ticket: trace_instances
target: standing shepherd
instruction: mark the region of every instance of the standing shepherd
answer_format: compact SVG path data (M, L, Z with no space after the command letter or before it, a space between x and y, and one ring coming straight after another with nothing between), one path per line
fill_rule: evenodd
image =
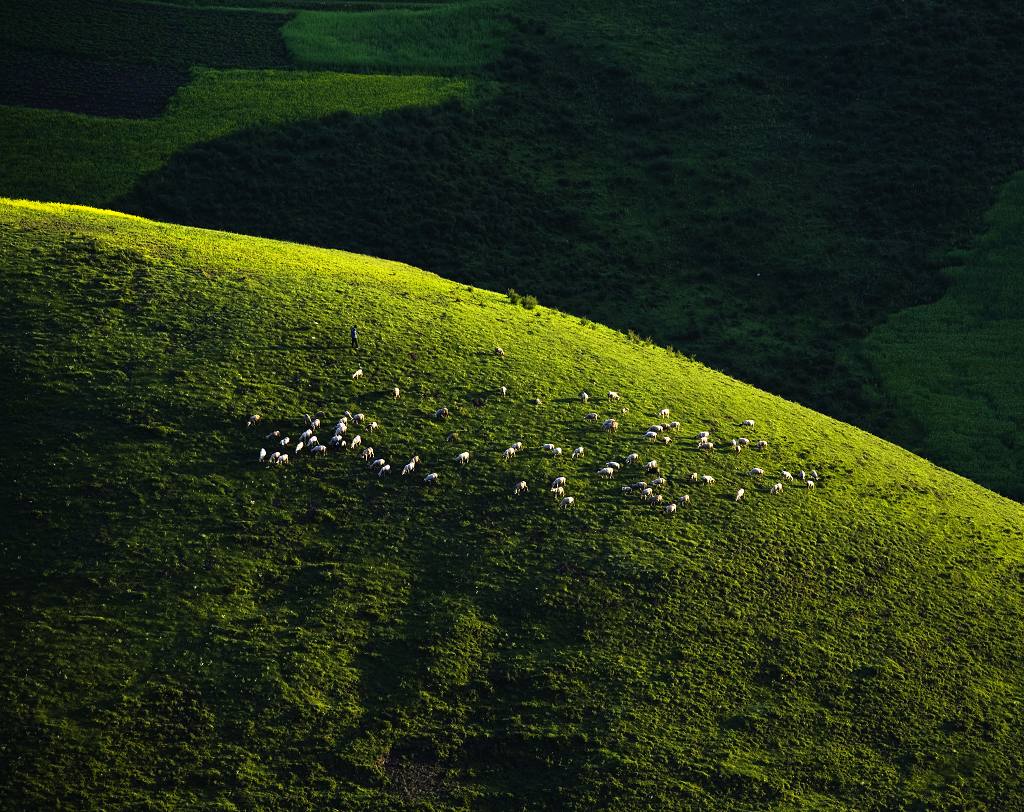
M358 339L358 335L357 328L354 324L350 329L351 344L352 348L357 349L359 348Z

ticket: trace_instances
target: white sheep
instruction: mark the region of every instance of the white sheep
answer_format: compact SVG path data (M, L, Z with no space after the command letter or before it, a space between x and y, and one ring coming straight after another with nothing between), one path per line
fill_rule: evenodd
M292 439L288 436L287 436L282 439L281 438L280 445L281 447L285 447L290 444L291 440Z
M501 386L500 389L500 393L502 397L506 397L508 392L507 386Z
M702 431L694 438L698 441L708 440L710 437L710 431Z
M382 466L378 473L378 479L390 473L391 469L391 464L386 464Z
M745 437L740 437L736 439L740 446L747 446L750 444L750 440Z
M555 499L558 499L564 496L565 492L564 487L559 487L555 488L551 488L550 492Z
M646 487L641 490L640 494L641 498L645 500L653 496L654 492L651 487Z
M585 456L585 448L581 446L574 449L572 453L572 458L574 459L581 458Z
M670 416L670 409L668 408L662 408L659 413L659 417L666 418Z
M640 481L632 484L631 486L632 490L641 491L648 487L648 483L644 481Z
M689 476L689 482L695 483L700 481L700 475L696 472L691 472Z
M748 471L748 475L752 477L759 477L763 476L765 472L763 468L755 467Z
M311 436L312 436L313 432L310 428L305 430L299 436L299 441L304 441Z
M659 469L659 465L657 460L650 460L644 466L646 471L654 471Z
M615 391L608 391L607 395L608 401L616 401L620 399L619 393Z
M571 496L567 496L562 498L559 506L561 510L562 509L567 509L571 507L575 504L575 498Z
M563 452L562 448L560 447L556 447L551 451L552 456L561 456Z
M315 434L310 436L306 442L307 446L316 446L319 442L318 438Z
M752 419L749 419L742 421L741 426L748 427L752 427L755 425L755 421Z
M385 458L377 458L372 461L368 466L372 473L377 469L382 467L387 464L387 463Z
M318 430L321 426L321 422L319 418L314 418L310 424L310 428L314 430Z
M328 441L328 445L334 448L339 449L347 447L347 442L339 435L335 435Z
M594 412L590 412L584 416L584 420L591 421L597 421L599 418L598 413Z
M289 464L289 455L286 453L280 455L275 462L276 464L281 465Z
M328 450L328 446L321 444L317 444L310 448L310 453L314 455L318 455L325 456Z
M677 505L674 503L670 503L664 506L664 512L667 514L674 514L677 510Z
M512 459L515 456L517 452L514 447L510 447L504 450L502 456L505 461Z
M392 391L393 399L397 400L400 398L401 392L399 387L395 386Z
M582 391L579 396L579 398L582 402L586 403L589 399L589 395L586 391Z
M524 444L520 441L515 442L511 447L515 449L517 452L522 450Z
M294 451L297 454L302 451L302 450L305 446L304 442L301 441L296 444Z
M631 493L633 489L631 485L622 485L619 491L623 494L627 494Z
M541 446L541 450L548 452L553 452L556 446L552 443L546 443Z
M424 483L429 485L438 483L439 478L439 473L430 473L423 479Z
M248 419L247 424L247 429L257 424L262 418L260 414L252 414Z
M645 433L645 438L651 441L656 441L658 438L658 432L650 430Z
M550 487L553 488L565 486L567 482L567 478L564 476L559 476L554 479L551 483Z
M362 444L362 439L360 435L356 435L350 442L350 449L354 450Z
M499 346L494 348L494 353L495 355L500 357L504 357L505 355L505 351Z
M656 488L665 486L667 483L667 479L663 477L659 477L654 479L651 483L651 487Z
M651 426L646 430L649 432L659 433L665 430L665 426L660 424L656 424Z
M702 484L707 485L716 484L716 479L711 475L702 475L701 480Z
M513 494L516 495L520 495L528 491L528 486L526 481L518 481L514 487Z
M703 440L698 443L697 449L701 451L713 451L715 447L714 443L708 440Z
M635 452L628 454L625 460L625 464L630 465L635 464L639 459L639 454Z
M365 415L362 413L356 413L358 414L352 415L351 419L355 425L360 425L365 419Z
M280 438L281 434L281 430L276 430L266 434L265 439L267 440Z
M816 482L812 479L810 479L806 481L806 487L809 489L814 489L816 486Z
M267 464L276 463L277 459L281 456L281 452L275 451L267 458Z
M375 421L371 421L367 427L369 432L373 432L379 428L379 424Z
M405 465L402 470L401 475L404 476L414 472L416 466L415 462L411 461Z
M603 426L604 430L609 431L615 431L618 429L619 425L618 421L610 418L604 421Z
M265 448L261 448L259 452L259 457L258 462L262 463L267 456L267 452Z
M792 473L787 470L780 470L780 474L783 480L790 481L794 480Z
M363 377L364 373L362 368L358 368L351 376L352 380L355 380Z
M680 505L687 505L691 503L691 498L689 494L684 494L678 498L677 503Z
M366 447L360 456L363 461L371 460L374 456L374 451L373 447Z
M762 451L768 448L769 445L767 441L761 440L756 442L753 446L754 449L758 451Z
M456 462L461 465L465 465L469 461L470 457L470 451L464 451L456 456L455 459Z
M613 478L615 474L615 469L608 467L603 467L597 471L598 475L604 478L609 479Z
M617 471L621 469L621 464L617 462L613 461L608 461L605 465L614 469Z
M773 495L776 494L782 493L783 489L783 482L778 482L770 487L769 493Z
M662 444L667 445L671 443L672 441L672 437L668 436L663 436L659 438L659 440Z
M679 428L680 424L679 421L673 421L667 425L668 428L673 430Z
M745 494L745 489L740 487L736 493L733 501L738 502L743 498Z

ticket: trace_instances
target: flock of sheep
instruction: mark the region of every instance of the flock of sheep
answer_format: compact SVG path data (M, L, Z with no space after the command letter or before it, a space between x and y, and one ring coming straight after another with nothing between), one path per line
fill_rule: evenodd
M267 465L288 465L301 456L322 457L332 453L353 452L365 463L370 474L382 479L393 473L392 464L369 444L370 436L381 427L362 413L345 411L332 428L329 439L322 443L318 435L323 429L324 414L304 415L304 425L295 438L279 429L265 435L266 444L258 451L258 462ZM613 480L625 469L636 466L651 478L620 486L621 493L661 509L666 514L675 514L678 509L691 504L691 494L684 494L673 500L666 500L664 492L669 480L660 474L658 459L643 460L639 452L631 451L598 467L594 473L600 479ZM747 449L764 452L770 444L765 440L752 441L746 437L737 437L720 444L712 438L710 431L705 430L690 438L697 452L713 452L717 449L738 455ZM658 421L641 433L646 443L668 445L678 438L679 421L668 422L670 408L663 408L658 414ZM806 489L814 489L820 480L818 472L779 470L777 482L760 488L770 495L781 494L785 483L801 483ZM570 509L577 505L576 497L565 494L569 481L567 476L559 475L546 486L560 509ZM691 472L685 482L709 488L717 483L714 475ZM524 449L524 444L520 440L508 446L500 456L508 464ZM401 477L414 474L422 459L414 454L401 468ZM553 442L539 446L539 452L558 459L564 450ZM762 482L768 473L762 467L752 467L745 475L755 482ZM453 462L460 467L469 464L473 455L467 450L454 455ZM517 497L529 491L527 480L517 479L511 493ZM605 432L618 432L618 418L606 418L600 425ZM421 479L427 486L440 484L441 474L432 470ZM432 413L435 421L444 421L451 415L447 407L441 407ZM588 449L580 445L571 451L572 460L585 458ZM738 503L747 496L747 488L739 487L732 499ZM260 414L248 417L247 428L251 428L263 421ZM582 420L595 423L601 420L597 412L587 412ZM618 392L610 391L606 395L609 404L622 400ZM739 424L740 429L753 429L756 421L748 419ZM590 395L585 390L577 396L584 405L590 400ZM362 379L364 372L360 367L352 375L353 380ZM395 401L402 396L398 386L390 392ZM504 398L509 390L503 385L498 391ZM453 431L447 438L450 442L458 438ZM502 348L495 348L495 355L504 356ZM628 414L628 408L621 407L621 414Z

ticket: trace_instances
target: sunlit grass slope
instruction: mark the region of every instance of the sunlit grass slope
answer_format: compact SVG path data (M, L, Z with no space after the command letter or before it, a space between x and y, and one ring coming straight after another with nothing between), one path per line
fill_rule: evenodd
M6 452L0 457L3 595L0 700L5 800L15 808L471 808L764 809L1021 808L1024 508L882 441L623 334L543 308L530 309L403 265L340 252L168 225L89 209L8 201L0 204L0 265L5 346L0 362ZM379 480L348 451L268 469L255 461L272 428L297 436L304 412L325 412L321 440L346 408L381 424L363 436L396 470ZM593 473L602 462L636 451L660 461L666 497L692 496L675 517L618 492L643 475L631 467L609 482ZM698 454L689 438L705 428L727 441L749 417L767 452ZM764 493L781 468L820 471L819 488ZM681 424L670 446L648 444L641 435L665 406ZM545 485L563 474L576 509L559 511ZM582 418L591 409L622 422L613 435ZM526 447L514 461L502 462L501 451L519 439ZM397 473L414 453L423 459L414 477ZM763 485L742 474L756 464L770 472ZM690 485L691 470L717 478L713 486ZM362 329L362 350L347 346L352 323ZM567 449L561 460L539 451L547 441ZM520 478L531 488L520 498L510 492Z
M45 199L76 198L88 202L104 202L127 192L142 175L158 168L177 150L230 133L255 127L321 119L341 111L364 116L405 107L435 105L454 97L465 97L470 89L467 81L429 76L352 75L328 72L225 70L195 69L192 81L174 95L164 115L156 119L132 119L85 116L60 111L0 106L0 141L8 151L8 159L0 163L0 187L23 189ZM273 162L273 156L260 155L248 171L259 173L261 162Z
M1018 174L1007 184L987 218L987 229L970 252L958 252L949 257L958 264L947 270L951 285L939 301L897 313L868 337L867 344L888 394L896 405L895 414L905 423L893 432L916 439L917 450L938 462L959 466L962 471L1017 499L1024 499L1024 458L1021 454L1021 418L1024 413L1024 321L1020 303L1024 297L1024 175Z

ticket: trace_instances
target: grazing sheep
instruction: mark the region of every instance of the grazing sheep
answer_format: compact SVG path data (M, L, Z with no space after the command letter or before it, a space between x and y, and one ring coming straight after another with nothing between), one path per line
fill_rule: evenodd
M656 478L650 483L652 488L664 487L667 483L667 479L663 477Z
M267 458L267 464L276 463L277 459L281 457L281 452L275 451Z
M659 413L659 417L666 418L670 416L670 409L668 408L662 408Z
M632 484L631 488L634 490L641 491L648 487L648 483L644 481L640 481Z
M358 368L351 376L352 380L355 380L363 377L364 373L362 368Z
M510 460L515 456L517 452L515 448L510 447L504 450L502 455L504 460Z
M621 464L617 462L613 461L608 461L605 465L614 469L617 471L621 469Z
M280 445L281 447L285 447L290 444L291 440L291 438L287 436L280 441Z
M668 428L673 430L679 428L680 424L679 421L672 421L672 422L668 424Z
M319 418L314 418L310 424L310 428L314 430L318 430L321 426L321 422Z
M280 438L281 434L281 430L276 430L266 434L265 439L267 440Z
M307 429L299 435L299 441L304 441L308 438L312 436L313 432L312 429Z
M450 415L449 411L446 407L442 407L434 412L434 418L438 420L446 419Z
M559 505L560 509L567 509L571 507L575 504L575 498L571 496L565 496L561 501Z
M307 447L317 445L319 441L318 437L314 434L309 437L306 442Z
M290 460L289 459L289 455L286 453L280 455L275 462L276 464L281 465L289 464Z
M750 444L750 440L745 437L737 437L737 443L741 446L747 446Z
M360 425L365 419L365 415L362 413L358 413L350 417L355 425Z
M755 421L752 419L749 419L742 421L741 426L748 427L752 427L755 425Z
M597 471L598 475L603 478L610 479L614 477L615 473L615 469L608 467L603 467Z
M816 482L812 479L806 481L806 487L809 489L814 489L816 486Z
M641 498L645 500L653 496L654 492L651 487L646 487L641 490L640 494Z
M302 451L305 446L304 442L299 441L296 445L294 450L297 455L298 455L298 453Z
M517 452L523 449L523 443L520 441L515 442L511 447L514 448Z
M453 431L446 434L446 442L454 442L459 439L458 432Z
M567 478L564 476L559 476L552 481L550 487L553 488L565 486L567 482Z
M669 445L672 441L672 437L668 436L663 436L659 438L659 440L662 444Z
M363 461L368 461L374 457L374 451L373 447L368 447L359 455Z
M780 474L783 480L790 481L794 480L792 473L786 470L780 470Z
M665 430L665 426L660 424L656 424L651 426L647 429L648 432L652 432L659 433Z
M801 469L797 474L796 476L799 480L804 481L808 480L807 479L807 475L805 471Z
M247 429L257 424L262 418L260 414L252 414L248 419L247 424Z
M702 431L694 438L698 441L708 440L710 437L710 431Z
M700 481L700 475L696 472L691 472L689 476L689 481L695 483Z
M820 477L818 473L815 469L812 469L811 474L812 478L816 481L820 481Z
M375 421L371 421L368 425L368 432L372 432L379 428L379 424Z
M368 466L373 473L376 469L380 468L386 465L387 463L385 458L379 458L372 461Z
M715 447L713 442L706 440L700 441L697 446L697 449L701 451L713 451Z
M541 450L548 452L553 452L555 448L555 445L551 443L546 443L541 446Z
M674 514L677 510L677 505L674 503L670 503L664 506L664 512L667 514Z
M689 494L684 494L678 498L677 503L680 505L687 505L691 503L691 498Z
M325 456L328 450L328 446L321 444L317 444L310 448L310 453L314 455L318 455Z
M518 481L514 487L513 494L516 495L520 495L528 491L528 486L526 481Z
M262 463L267 456L267 452L265 448L261 448L259 452L259 457L258 462Z
M769 493L773 495L777 494L782 493L783 489L783 482L778 482L770 487Z
M752 477L759 477L763 476L765 472L763 468L756 467L748 471L748 475Z
M402 473L402 477L414 471L417 464L420 460L419 456L414 456L403 468Z
M439 478L439 473L430 473L423 480L425 484L429 485L438 483Z
M557 499L563 497L565 493L564 487L559 487L549 489L553 497Z
M582 402L586 403L589 399L589 395L586 391L582 391L579 396L579 398Z
M393 399L397 400L400 398L401 392L399 387L395 386L392 391Z
M701 480L702 484L707 485L716 484L716 479L711 475L702 475Z
M361 445L362 441L361 435L357 435L350 441L350 449L354 450Z
M644 467L646 471L654 471L658 469L659 465L657 460L651 460L646 463Z
M768 442L764 440L760 440L753 445L753 448L758 451L762 451L768 448Z
M617 420L609 418L603 422L603 429L607 431L617 431L619 424Z
M656 441L658 438L658 432L650 430L645 433L645 438L651 441Z
M584 416L584 420L591 421L596 421L600 418L596 412L592 412L588 413Z
M738 502L743 498L745 494L745 488L739 488L734 498L734 502Z
M378 472L378 479L390 473L391 469L391 464L384 464Z
M502 397L506 397L508 392L507 386L501 386L500 389L500 393Z
M639 459L639 454L634 452L629 454L625 459L625 464L630 465L635 464Z
M465 465L469 461L470 457L470 452L464 451L456 456L455 459L456 462L461 465Z
M606 394L609 401L616 401L620 399L619 393L615 391L610 391Z
M339 449L346 447L347 445L346 441L339 435L335 435L328 441L328 445L334 448Z
M563 452L562 448L560 447L556 447L551 451L552 456L561 456Z
M623 494L628 494L632 492L633 488L629 485L622 485L619 491Z
M494 348L494 353L495 355L500 357L504 357L505 355L505 351L499 346Z
M581 446L574 449L572 453L572 458L574 459L581 458L585 456L585 448Z

